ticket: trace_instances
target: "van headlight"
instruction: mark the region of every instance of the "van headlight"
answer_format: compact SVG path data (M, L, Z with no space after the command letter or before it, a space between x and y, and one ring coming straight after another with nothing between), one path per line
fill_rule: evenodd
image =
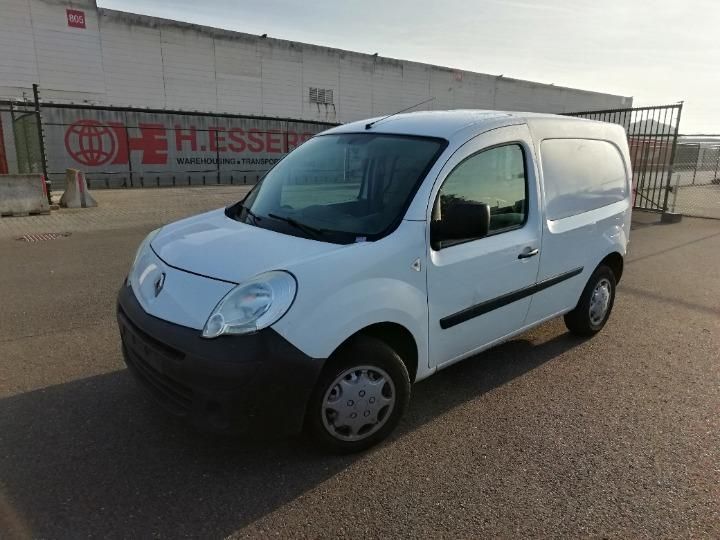
M226 295L217 305L206 322L201 335L205 338L213 338L226 334L235 335L252 333L267 327L278 321L290 308L294 300L297 288L296 280L290 273L283 271L272 271L259 275L244 283L239 284Z
M134 259L128 273L128 281L127 279L128 287L130 284L130 279L132 276L136 266L141 257L150 245L151 241L155 238L162 228L161 227L150 232L143 240L136 251Z

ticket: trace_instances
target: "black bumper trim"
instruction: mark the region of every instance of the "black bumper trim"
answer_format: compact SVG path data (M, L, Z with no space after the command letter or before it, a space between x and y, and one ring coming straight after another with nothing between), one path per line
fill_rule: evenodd
M275 434L295 433L302 428L307 402L325 361L307 356L271 328L246 336L224 336L210 340L202 338L200 331L164 321L146 313L140 305L130 287L123 285L118 295L117 318L121 336L124 359L130 371L169 413L187 418L196 427L213 431L264 432Z

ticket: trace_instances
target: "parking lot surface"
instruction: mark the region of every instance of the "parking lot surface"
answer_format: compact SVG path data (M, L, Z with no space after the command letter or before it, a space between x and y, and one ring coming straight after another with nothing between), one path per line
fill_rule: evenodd
M161 223L239 199L243 187L98 193L100 208L55 212L50 216L0 219L0 538L281 537L626 537L635 538L720 537L720 221L688 219L677 225L658 225L653 217L638 215L625 272L611 319L602 333L589 341L570 337L560 319L449 369L416 385L408 414L391 440L366 453L347 457L325 456L304 439L253 441L204 436L167 417L123 368L114 311L115 296L141 237ZM14 237L33 232L72 232L70 236L31 244Z

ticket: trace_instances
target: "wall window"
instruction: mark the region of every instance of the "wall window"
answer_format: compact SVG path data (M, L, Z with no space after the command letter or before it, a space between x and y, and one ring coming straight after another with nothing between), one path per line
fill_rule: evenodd
M522 227L526 220L527 210L527 187L524 154L520 145L514 144L489 149L474 155L460 163L447 177L439 193L432 219L439 220L453 210L453 204L460 202L475 202L487 204L490 208L490 221L489 234L494 234Z

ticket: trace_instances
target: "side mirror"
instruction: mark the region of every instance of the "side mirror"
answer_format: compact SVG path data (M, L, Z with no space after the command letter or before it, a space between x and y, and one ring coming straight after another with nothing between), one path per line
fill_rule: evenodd
M454 201L443 209L441 220L431 222L431 240L433 247L437 249L442 241L472 239L480 238L487 235L490 227L490 208L488 204L478 202Z

